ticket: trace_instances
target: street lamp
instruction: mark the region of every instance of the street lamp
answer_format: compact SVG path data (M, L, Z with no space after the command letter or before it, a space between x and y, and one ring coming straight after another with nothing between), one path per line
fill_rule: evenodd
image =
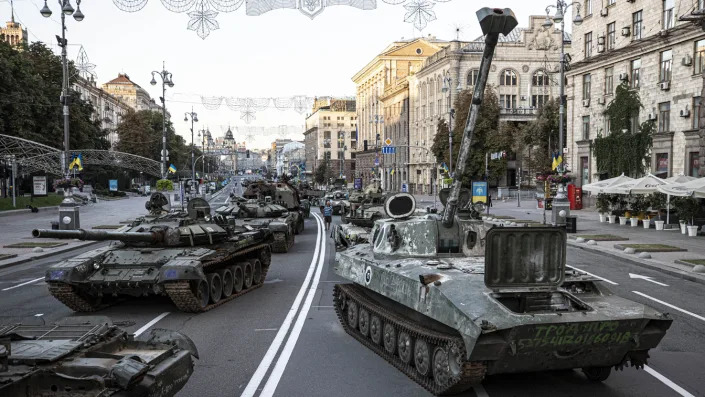
M452 177L452 142L453 144L452 135L452 120L454 116L454 110L452 107L452 92L450 88L452 83L452 80L450 76L446 76L443 80L442 93L448 93L448 118L449 140L449 173ZM459 93L463 89L459 81L455 91Z
M564 75L565 69L565 54L564 50L565 24L564 15L570 6L576 6L576 14L572 21L575 26L578 26L584 21L580 14L581 3L577 2L568 3L563 0L557 0L556 6L550 5L546 7L546 18L542 26L548 29L553 27L554 23L560 23L561 27L561 41L560 64L560 86L559 99L560 103L559 110L559 156L560 162L558 165L558 171L563 171L564 129L565 105L565 79ZM549 15L551 8L555 8L556 12L552 19Z
M166 86L173 87L174 85L171 73L165 70L164 62L162 72L156 71L152 71L152 79L149 83L154 86L158 83L155 78L155 74L161 76L162 86L162 95L160 98L162 104L163 126L163 147L161 159L162 161L162 166L161 170L162 178L165 179L166 177L168 155L167 148L167 142L166 115L165 98Z
M67 41L65 37L66 28L65 19L66 15L73 15L74 19L79 22L83 20L85 16L80 9L81 0L76 0L77 4L77 8L74 12L69 0L58 0L58 3L62 10L61 19L62 32L61 37L57 36L58 45L62 48L61 56L62 58L62 91L60 99L63 106L64 130L64 154L62 158L62 168L68 176L69 172L68 166L69 164L69 136L70 132L69 125L69 117L70 113L69 108L70 104L69 93L69 83L67 53ZM45 0L43 8L40 10L40 14L46 18L50 17L52 13Z
M185 112L184 122L188 122L190 116L191 122L191 129L190 127L192 141L191 144L192 171L192 184L195 184L196 179L195 172L195 167L194 144L194 122L198 122L197 113L194 112L192 106L192 112Z

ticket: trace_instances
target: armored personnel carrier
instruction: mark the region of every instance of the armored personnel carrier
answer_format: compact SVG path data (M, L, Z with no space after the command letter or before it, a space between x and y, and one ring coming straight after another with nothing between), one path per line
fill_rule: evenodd
M649 350L656 347L664 336L672 321L668 316L649 307L612 294L601 281L587 274L566 272L566 233L564 228L488 227L465 209L471 207L457 178L446 200L442 216L434 214L414 217L415 201L413 196L403 193L392 196L384 204L390 219L375 222L370 244L356 245L336 254L335 272L351 283L334 286L334 307L345 331L426 389L437 395L458 393L482 381L486 375L565 369L580 369L592 381L606 380L613 367L642 367L646 364ZM460 179L469 156L474 128L498 34L508 34L517 24L511 9L485 9L477 12L485 38L485 46L470 112L462 140L456 175Z
M267 229L255 229L230 225L223 217L211 218L209 204L199 197L189 201L187 212L160 212L161 204L169 201L160 193L154 193L147 204L151 212L150 216L137 220L123 231L55 230L33 230L33 236L60 239L74 239L100 241L111 240L117 243L86 252L53 265L47 270L45 278L50 292L54 297L75 311L92 312L112 303L118 298L127 296L138 297L154 295L167 295L180 310L188 312L206 311L262 286L271 261L270 245L273 241L271 232Z
M261 200L241 200L237 198L230 199L229 204L216 209L216 214L225 216L230 225L242 227L251 227L257 229L267 228L273 233L273 241L271 245L272 252L277 253L286 253L293 245L295 241L295 230L297 226L296 215L291 213L281 205L275 204Z
M301 206L301 204L297 190L287 182L270 182L258 181L249 184L242 196L247 199L264 200L269 196L273 203L280 205L296 216L296 224L295 233L298 234L304 231L304 211Z
M192 341L183 334L161 329L154 329L136 338L114 325L105 317L71 317L55 324L43 325L9 324L0 326L0 395L9 397L28 396L124 396L144 397L149 396L173 396L183 388L193 372L194 363L193 358L198 358L198 353Z

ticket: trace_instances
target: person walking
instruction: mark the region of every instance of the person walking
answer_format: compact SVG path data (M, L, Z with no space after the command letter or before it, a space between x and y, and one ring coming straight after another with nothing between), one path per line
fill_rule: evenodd
M330 228L330 226L332 219L333 208L330 201L328 200L323 208L323 212L325 224L325 229L327 232Z

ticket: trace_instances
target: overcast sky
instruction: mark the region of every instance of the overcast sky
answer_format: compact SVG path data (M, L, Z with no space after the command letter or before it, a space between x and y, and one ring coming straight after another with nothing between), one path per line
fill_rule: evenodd
M297 10L280 9L258 16L247 16L245 2L237 11L219 14L216 19L220 27L203 40L193 31L187 30L188 14L169 12L159 0L150 0L142 10L132 13L121 12L110 0L84 0L81 8L86 18L80 23L68 17L69 58L75 60L81 44L96 69L98 82L102 84L122 72L147 90L157 101L161 93L160 85L150 86L151 70L161 70L162 60L173 75L174 87L167 90L167 105L178 133L190 139L189 125L183 121L184 113L193 107L199 118L196 129L208 126L215 137L222 135L229 125L235 127L249 125L240 119L240 113L232 111L223 104L218 110L207 110L201 104L200 96L253 97L283 97L295 95L320 96L354 96L355 90L351 77L392 41L404 38L433 35L440 39L454 39L456 28L461 28L460 40L472 40L481 34L474 12L483 6L510 7L517 15L520 26L527 26L529 15L542 15L548 2L507 0L492 4L468 0L437 1L433 9L437 17L422 33L414 29L412 24L404 22L405 8L412 0L388 0L403 4L393 5L377 0L377 9L366 11L346 6L330 6L312 20ZM47 20L39 14L43 0L15 0L16 19L29 29L29 40L50 43L59 54L54 35L60 34L60 15L57 0L47 1L54 14ZM258 113L251 126L297 125L303 129L305 116L290 110L269 109ZM9 21L10 0L0 0L0 20ZM276 137L258 136L248 147L265 147ZM241 134L235 138L241 142L245 137Z

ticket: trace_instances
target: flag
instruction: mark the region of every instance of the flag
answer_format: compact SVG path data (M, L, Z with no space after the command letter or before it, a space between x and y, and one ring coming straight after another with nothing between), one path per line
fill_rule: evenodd
M555 170L558 166L558 160L555 154L553 154L552 157L552 170Z
M69 167L69 169L74 169L72 168L77 167L79 171L82 171L83 170L82 163L82 155L80 154L76 155L74 155L73 159L70 164Z
M394 175L395 171L395 169L392 169L390 173L392 175Z
M177 169L176 168L173 164L170 164L169 168L168 169L169 172L174 173L175 173Z

